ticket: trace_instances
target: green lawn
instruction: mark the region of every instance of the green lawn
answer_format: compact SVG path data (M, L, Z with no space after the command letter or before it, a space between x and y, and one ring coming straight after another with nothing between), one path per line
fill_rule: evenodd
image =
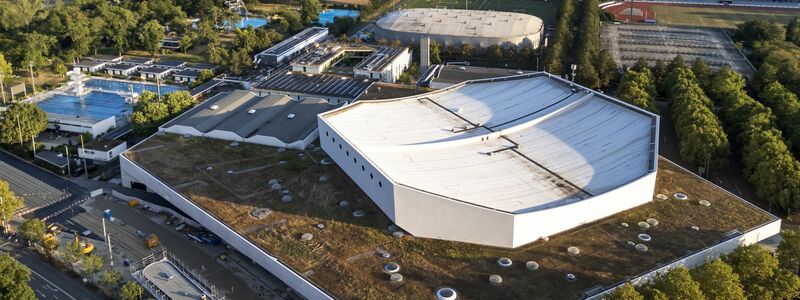
M405 0L402 4L403 8L444 8L463 9L467 7L470 9L504 11L525 13L539 17L547 24L554 24L561 0L551 0L547 1L537 0L469 0L468 7L464 0Z
M800 16L800 10L778 9L729 8L713 7L653 6L652 9L656 12L657 20L660 25L675 25L726 28L735 28L737 24L747 21L757 19L762 19L782 23L786 23L796 16Z

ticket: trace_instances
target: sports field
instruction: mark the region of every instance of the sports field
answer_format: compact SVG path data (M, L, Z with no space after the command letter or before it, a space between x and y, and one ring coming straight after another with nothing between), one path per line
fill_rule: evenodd
M524 13L536 16L542 19L545 24L554 24L561 0L499 0L405 0L402 4L402 8L441 8L486 10L516 12Z
M782 23L787 23L793 18L800 15L800 10L780 9L744 8L718 7L676 6L653 5L651 9L656 13L657 21L659 25L695 26L706 27L729 28L735 28L737 24L747 21L756 19L760 19Z

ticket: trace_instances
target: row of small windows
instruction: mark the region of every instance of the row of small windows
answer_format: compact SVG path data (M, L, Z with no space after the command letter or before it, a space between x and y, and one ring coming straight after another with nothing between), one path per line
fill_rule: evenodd
M353 157L353 161L356 165L358 163L357 158ZM367 171L364 165L361 166L362 172L363 172ZM350 156L349 149L345 151L347 157L349 157ZM373 173L369 173L370 179L374 179ZM382 188L382 181L378 181L378 186ZM343 147L341 143L338 146L340 150L343 150ZM336 143L336 139L332 137L331 139L334 144ZM329 132L327 130L325 133L326 137L329 136Z

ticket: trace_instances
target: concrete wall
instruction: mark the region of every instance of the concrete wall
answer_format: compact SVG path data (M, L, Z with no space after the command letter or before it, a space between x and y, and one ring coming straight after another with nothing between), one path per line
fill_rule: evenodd
M593 197L562 206L515 215L514 224L514 241L510 247L517 247L534 241L542 236L550 236L617 213L646 203L651 202L655 188L656 171L641 178L610 191Z
M207 229L217 235L229 245L248 257L281 280L301 295L309 299L334 299L315 285L301 276L277 258L269 254L245 238L201 208L172 189L165 183L159 180L125 157L120 155L120 163L123 186L130 187L132 181L145 184L150 191L158 194L200 223Z
M169 127L159 129L160 131L177 134L211 138L215 139L249 143L264 145L274 147L279 147L302 150L312 143L318 136L318 130L311 131L307 136L300 140L285 142L275 137L258 135L247 138L243 138L233 132L216 130L205 133L199 131L192 127L178 125L174 125Z
M77 133L89 133L96 137L109 131L116 126L116 116L111 116L104 120L93 123L93 121L88 119L85 122L71 118L65 120L56 114L48 114L48 120L47 129L55 129L55 125L58 125L59 130Z
M123 143L113 148L103 151L91 149L86 149L86 151L82 148L78 147L78 157L85 158L100 161L106 162L111 160L123 152L127 150L127 143Z
M685 256L659 268L644 273L629 281L635 285L639 285L651 281L660 274L667 272L672 269L681 266L692 268L697 267L728 253L732 252L738 247L753 244L780 233L781 220L777 219L773 221L751 230L741 235L735 236L718 244L711 246L689 255ZM604 296L617 288L626 282L623 282L618 285L609 288L599 294L586 297L586 299L595 300L601 300Z
M431 40L445 46L452 45L459 46L466 43L471 44L476 50L488 48L493 45L499 45L505 47L517 47L530 46L534 48L538 48L541 35L541 32L525 36L513 37L484 37L466 36L434 35L410 32L394 31L376 26L375 35L376 40L385 39L389 41L398 40L407 44L419 44L421 40L424 36L428 36Z

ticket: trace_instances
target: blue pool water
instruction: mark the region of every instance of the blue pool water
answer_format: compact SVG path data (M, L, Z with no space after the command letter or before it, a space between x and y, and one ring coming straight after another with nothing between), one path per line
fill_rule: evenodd
M241 29L248 28L246 27L251 26L254 28L262 27L263 26L267 23L267 19L258 17L242 17L241 21L237 23L237 27ZM223 25L228 26L227 22Z
M119 120L125 115L130 113L131 109L130 104L126 103L124 97L118 94L95 90L83 96L79 97L68 95L55 94L38 103L38 106L48 113L67 115L100 120L105 119L113 115ZM129 83L125 82L96 79L91 79L85 82L85 87L89 89L101 89L109 91L116 91L129 92ZM138 83L133 83L133 89L135 93L140 93L145 90L156 92L158 88L154 85ZM175 86L161 85L161 93L166 94L183 89Z
M344 16L356 18L358 17L360 13L358 10L336 9L326 9L320 13L319 20L320 24L325 25L333 23L335 17L340 16Z

